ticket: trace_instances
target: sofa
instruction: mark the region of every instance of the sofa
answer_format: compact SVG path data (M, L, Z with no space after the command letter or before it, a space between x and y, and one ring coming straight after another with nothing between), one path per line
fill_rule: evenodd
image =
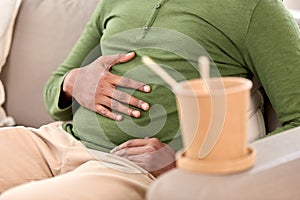
M2 70L0 77L5 88L6 100L3 106L8 116L12 117L17 125L37 127L52 121L44 106L43 95L43 86L51 74L66 57L80 35L96 5L99 0L22 0L15 23L14 28L10 51Z
M98 1L97 0L22 0L17 17L15 21L11 46L9 54L0 76L4 86L6 94L6 100L3 106L7 113L7 115L12 117L18 125L37 127L52 121L45 108L42 95L43 87L45 82L60 63L62 63L78 38ZM274 129L279 125L275 114L271 106L266 98L265 111L266 129L270 131ZM299 12L296 12L298 23L300 24Z
M59 64L62 63L78 38L89 18L99 0L22 0L13 28L13 35L8 56L2 70L0 77L3 83L5 91L5 100L3 107L7 115L14 120L15 125L19 125L33 127L38 127L53 121L46 111L43 100L43 88L46 81ZM177 195L181 193L187 195L189 190L182 193L181 188L174 187L173 183L178 182L185 183L177 186L193 189L197 185L198 196L201 188L205 191L210 191L213 195L215 186L221 190L225 188L228 192L225 196L230 194L232 188L227 190L229 182L239 180L235 177L231 177L227 178L194 174L177 169L168 173L156 182L150 190L148 197L150 199L181 199L182 195ZM300 151L296 142L300 134L299 130L289 133L290 137L274 137L259 141L254 146L260 150L257 152L262 154L261 162L265 164L272 163L277 157L282 158L285 164L292 167L285 168L289 174L298 173L294 170L299 166L298 156ZM280 125L270 103L265 97L264 116L267 131L271 131ZM289 147L289 151L274 151L271 149L277 149L276 144L281 140ZM293 176L298 178L287 185L283 185L286 192L291 191L288 189L294 189L295 184L299 185L300 181L299 176ZM289 164L291 159L285 159L287 154L289 157L292 153L297 162ZM260 182L253 178L252 187L259 187ZM210 181L210 184L200 183L199 180L203 180ZM238 187L232 189L244 191L245 188ZM202 199L187 196L183 199ZM173 194L172 198L168 198L166 192ZM272 151L272 156L268 157L267 151ZM244 175L251 177L251 171ZM273 191L276 192L283 192L283 190ZM247 181L243 183L247 187ZM173 198L176 194L178 198ZM298 20L300 26L300 17ZM187 181L182 182L181 179ZM273 190L271 186L269 189Z

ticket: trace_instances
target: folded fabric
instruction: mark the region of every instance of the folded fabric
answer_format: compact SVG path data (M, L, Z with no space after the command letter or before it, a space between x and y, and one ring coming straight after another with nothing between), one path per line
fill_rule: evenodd
M248 131L247 129L248 141L249 143L259 139L260 138L264 137L266 135L266 131L265 122L263 115L264 104L264 100L263 96L261 92L261 84L255 76L252 80L253 84L253 86L251 90L250 103L248 113Z
M11 43L14 24L17 15L21 2L21 0L1 0L0 3L0 73L4 65L9 52ZM10 126L15 124L14 121L11 117L7 117L6 114L5 110L1 107L5 100L5 91L2 83L0 79L0 126Z

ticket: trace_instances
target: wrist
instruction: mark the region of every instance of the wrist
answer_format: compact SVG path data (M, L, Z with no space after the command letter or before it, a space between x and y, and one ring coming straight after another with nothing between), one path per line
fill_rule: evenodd
M73 69L75 70L71 70L65 77L63 82L61 86L61 90L59 100L58 106L62 109L67 107L71 105L72 103L72 94L74 82L77 72L77 70Z
M77 73L77 69L74 69L72 70L66 75L62 84L61 93L62 96L64 96L64 99L67 100L71 100L73 95L72 96L73 90L73 88L75 80Z

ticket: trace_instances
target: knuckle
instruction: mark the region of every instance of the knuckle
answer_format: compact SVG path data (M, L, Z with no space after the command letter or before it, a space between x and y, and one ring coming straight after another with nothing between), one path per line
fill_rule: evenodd
M99 114L105 117L111 118L110 117L109 115L110 115L108 110L104 107L100 105L101 106L95 106L95 111Z
M109 80L110 76L110 73L106 71L102 72L100 77L99 80L100 81L105 81Z
M112 101L111 104L111 108L116 110L117 108L118 110L119 105L120 104L116 101Z
M118 119L117 115L118 116L116 113L110 112L108 117L111 119L116 120Z
M141 100L137 100L137 103L136 103L138 107L142 107L142 106L144 102Z
M131 81L129 80L131 79L126 78L122 78L121 81L124 85L129 85Z
M147 146L146 149L147 152L152 152L156 150L156 148L152 146Z
M149 141L150 139L150 143L155 145L160 144L160 140L156 138L150 138Z
M115 58L115 60L118 60L122 58L123 56L123 54L117 54Z
M141 105L139 100L137 99L133 99L133 104L136 106L140 106Z
M120 151L120 155L123 156L127 156L125 157L129 156L127 154L127 149L123 149L121 150Z
M130 108L128 108L127 113L129 116L133 116L133 114L134 110Z
M142 101L137 99L133 97L131 99L131 103L132 105L137 107L141 107L142 103Z
M143 105L145 102L141 100L134 98L136 97L131 97L130 100L130 104L134 106L135 107L143 109Z
M99 102L106 106L109 106L110 104L110 100L108 98L105 98L101 99L101 102Z
M99 111L101 115L105 115L103 116L107 115L107 113L105 109L100 109Z
M124 102L127 100L127 95L124 93L120 93L119 95L119 99Z
M109 69L109 68L111 64L108 62L103 62L102 64L103 70L105 70Z
M97 92L101 94L103 94L103 93L105 89L103 85L102 84L98 84L97 88Z
M131 146L133 142L132 140L129 140L123 144L126 146Z
M111 57L111 61L110 64L113 65L117 63L121 60L123 55L121 54L117 54Z

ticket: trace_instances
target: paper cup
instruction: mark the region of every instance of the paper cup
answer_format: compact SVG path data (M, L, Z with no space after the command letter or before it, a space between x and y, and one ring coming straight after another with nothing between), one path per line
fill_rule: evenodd
M208 173L230 173L245 170L253 166L255 159L255 153L247 144L247 124L248 117L247 113L250 99L250 90L252 86L252 82L244 78L232 77L226 77L222 78L211 78L208 84L201 79L192 80L179 83L173 88L176 95L184 147L182 156L178 159L177 163L178 167L193 171Z

